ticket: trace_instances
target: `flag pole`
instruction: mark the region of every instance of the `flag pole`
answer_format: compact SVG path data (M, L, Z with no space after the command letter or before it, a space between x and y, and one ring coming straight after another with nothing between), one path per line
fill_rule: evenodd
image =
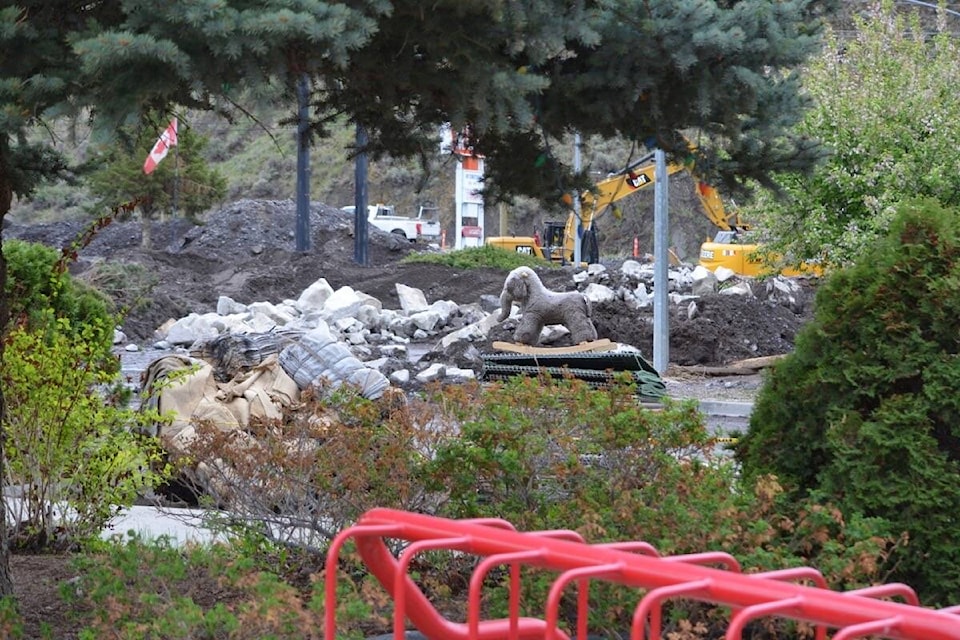
M175 172L173 189L172 200L172 213L174 218L177 216L177 202L178 198L180 174L179 173L179 143L174 148L174 154Z

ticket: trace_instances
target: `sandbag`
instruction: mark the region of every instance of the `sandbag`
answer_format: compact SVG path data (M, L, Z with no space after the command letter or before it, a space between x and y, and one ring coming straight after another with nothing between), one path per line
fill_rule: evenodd
M219 380L230 380L241 372L264 363L271 356L277 354L285 347L297 341L304 331L281 329L259 334L242 334L226 333L209 340L197 343L191 347L191 356L202 359L212 364Z
M183 355L169 355L157 359L148 366L145 375L145 399L142 405L170 417L172 422L161 429L157 425L149 425L150 434L158 437L170 452L186 452L183 448L193 439L195 423L206 422L223 431L237 431L246 429L253 420L261 423L282 420L284 409L299 401L299 388L278 364L276 355L266 358L257 366L238 375L227 383L218 383L215 379L214 370L210 363Z
M325 323L320 323L317 327L303 334L297 342L284 348L279 355L279 364L301 389L326 386L334 390L346 382L358 388L360 394L369 399L378 399L390 385L388 379L379 371L366 366L363 362L354 356L348 347L333 336Z
M169 416L172 421L161 429L156 425L152 426L152 435L156 435L166 444L195 421L204 421L212 423L225 430L237 429L242 425L230 407L216 400L218 386L213 374L213 367L204 361L180 355L169 355L156 360L147 367L144 386L146 397L142 407L154 409L162 415Z

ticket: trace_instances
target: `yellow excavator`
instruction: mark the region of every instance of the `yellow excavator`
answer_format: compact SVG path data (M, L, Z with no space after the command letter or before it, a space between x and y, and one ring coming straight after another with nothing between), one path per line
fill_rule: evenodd
M486 244L564 264L571 264L574 259L574 234L580 229L582 262L599 263L599 247L594 222L618 201L654 184L655 180L654 154L650 153L597 183L594 190L582 193L579 219L575 212L571 210L566 222L549 221L544 223L544 235L487 237ZM697 194L706 216L719 230L714 239L701 244L699 263L712 271L721 266L728 268L741 275L754 276L766 273L768 268L756 243L744 242L744 234L751 227L739 219L738 214L728 214L716 189L699 179L694 171L693 153L683 162L669 163L666 168L668 176L686 170L694 178ZM787 269L780 272L787 276L808 273L810 269Z

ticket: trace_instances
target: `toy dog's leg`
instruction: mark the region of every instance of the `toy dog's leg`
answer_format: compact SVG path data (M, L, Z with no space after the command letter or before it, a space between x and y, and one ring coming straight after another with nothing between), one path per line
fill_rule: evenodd
M543 325L529 314L525 314L519 323L514 333L514 341L520 344L524 344L534 346L538 344Z

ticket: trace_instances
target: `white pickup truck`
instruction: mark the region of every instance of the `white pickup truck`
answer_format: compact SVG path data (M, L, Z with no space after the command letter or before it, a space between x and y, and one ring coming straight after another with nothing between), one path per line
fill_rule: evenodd
M368 222L383 231L400 235L411 241L440 242L441 228L438 209L432 205L420 205L416 213L409 215L398 214L393 206L380 203L368 206ZM349 206L341 208L350 213L355 212L355 207Z

